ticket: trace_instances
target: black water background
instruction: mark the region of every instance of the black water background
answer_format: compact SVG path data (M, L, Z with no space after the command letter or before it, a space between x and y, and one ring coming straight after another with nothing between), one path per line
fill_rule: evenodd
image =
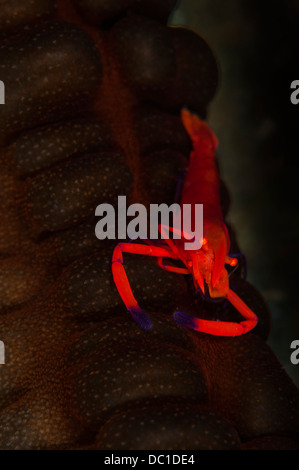
M290 99L292 80L299 80L299 0L275 0L270 2L262 0L182 0L170 20L170 24L187 26L203 36L212 48L219 63L221 74L218 91L209 109L209 122L218 135L220 143L218 151L222 176L229 188L232 201L229 221L236 229L239 243L247 258L248 266L248 280L260 290L268 304L272 315L272 328L269 344L292 379L299 385L299 365L293 365L290 360L292 340L299 340L299 219L298 215L299 197L299 174L298 170L299 144L299 105L292 105Z

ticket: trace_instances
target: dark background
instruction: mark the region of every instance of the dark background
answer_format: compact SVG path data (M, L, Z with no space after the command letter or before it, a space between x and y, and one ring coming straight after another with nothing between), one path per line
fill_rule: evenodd
M194 30L204 38L212 49L219 63L220 75L218 90L209 108L208 121L219 137L218 153L222 177L229 188L232 200L229 221L236 230L239 243L246 256L248 265L248 280L261 291L270 309L273 323L269 343L290 376L299 386L299 365L292 365L290 358L292 340L299 339L298 278L299 267L298 180L298 143L299 105L292 105L290 101L290 83L299 78L299 1L294 0L269 2L262 0L182 0L168 22L172 25L184 25Z

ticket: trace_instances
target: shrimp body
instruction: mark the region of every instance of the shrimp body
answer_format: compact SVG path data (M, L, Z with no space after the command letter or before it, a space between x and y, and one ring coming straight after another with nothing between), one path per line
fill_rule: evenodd
M209 289L209 293L212 298L221 297L227 297L229 287L227 270L225 268L225 263L232 265L237 263L235 259L228 257L230 242L228 231L223 221L220 199L220 184L215 154L218 143L217 138L205 122L201 121L197 116L184 109L182 113L182 121L188 133L192 140L194 149L190 156L190 162L182 192L181 205L190 204L193 208L196 204L203 203L203 245L201 249L193 253L193 273L194 283L204 292L204 281Z

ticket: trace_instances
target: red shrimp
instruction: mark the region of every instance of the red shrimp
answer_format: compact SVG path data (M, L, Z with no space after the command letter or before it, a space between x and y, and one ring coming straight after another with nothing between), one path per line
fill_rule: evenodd
M227 299L241 314L246 319L240 323L215 320L205 320L183 312L174 312L174 319L182 325L201 332L222 336L237 336L247 333L255 327L258 321L257 317L254 313L229 286L229 276L225 265L236 266L238 262L236 258L229 256L230 243L229 234L223 219L220 203L219 177L216 163L215 150L217 146L217 138L207 124L195 114L190 113L187 109L183 109L181 115L183 124L193 143L193 150L190 156L190 162L183 186L180 205L182 221L184 217L184 208L188 204L191 209L191 224L196 234L195 206L199 204L203 204L203 236L200 241L199 248L186 250L184 244L191 236L180 230L181 239L171 239L166 235L171 231L179 234L176 228L161 226L159 228L165 243L159 246L152 244L119 243L114 250L112 261L112 269L114 281L121 297L130 313L143 329L151 328L151 322L138 304L132 292L123 264L123 252L146 255L157 257L159 266L166 270L182 274L192 274L195 288L205 295L206 287L211 299L220 298ZM164 258L181 261L185 267L179 267L165 264Z

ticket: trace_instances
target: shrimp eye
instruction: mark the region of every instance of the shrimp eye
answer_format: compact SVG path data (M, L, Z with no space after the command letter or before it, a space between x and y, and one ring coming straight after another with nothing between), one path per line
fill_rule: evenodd
M225 260L225 263L233 267L237 265L238 264L238 260L235 258L234 258L227 256Z
M207 244L207 240L204 236L201 240L202 247L203 246Z

